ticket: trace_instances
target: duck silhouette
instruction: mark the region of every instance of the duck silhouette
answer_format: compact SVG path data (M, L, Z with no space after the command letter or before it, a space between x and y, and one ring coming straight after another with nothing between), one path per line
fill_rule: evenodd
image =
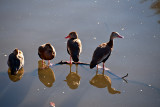
M124 37L120 36L118 32L112 32L110 36L110 39L108 43L103 43L98 46L95 50L93 54L92 59L90 63L90 67L91 69L95 67L97 64L97 72L98 70L98 65L99 63L103 62L103 74L104 72L104 67L105 69L104 64L111 54L113 47L113 39L116 38L122 38Z
M67 38L65 39L69 38L69 40L67 42L67 51L70 56L70 64L72 64L72 58L73 60L73 61L78 63L79 59L79 55L81 54L82 50L82 46L81 41L78 37L78 34L75 32L70 32L68 36L64 38Z
M103 88L107 87L108 88L108 92L111 94L120 94L121 92L116 90L113 88L111 86L112 82L111 84L111 80L109 76L103 74L99 74L95 73L97 74L90 80L90 84L98 88Z
M71 66L72 66L70 63L70 71L66 78L67 79L63 81L67 82L67 86L68 85L70 89L77 89L80 84L80 80L81 78L79 74L78 76L78 64L76 64L76 72L72 72L71 70Z
M48 66L45 67L49 67L50 65L50 59L51 61L54 57L55 59L56 53L56 52L54 48L50 43L45 43L47 44L44 44L40 46L39 46L38 50L38 54L39 56L42 60L42 66L44 62L44 60L48 60ZM44 66L41 67L44 68Z
M24 59L23 52L20 50L19 50L16 48L9 56L7 64L8 64L9 68L11 71L11 75L16 75L20 69L24 66Z
M43 69L42 68L41 70L42 66L47 66L44 61L44 64L42 60L39 60L38 63L38 72L39 80L47 87L52 87L54 82L55 82L55 75L52 69L48 67Z
M21 79L23 76L24 72L24 68L23 67L17 72L18 73L14 75L10 74L12 73L9 67L8 72L9 79L12 80L10 81L16 82L20 80L21 80Z

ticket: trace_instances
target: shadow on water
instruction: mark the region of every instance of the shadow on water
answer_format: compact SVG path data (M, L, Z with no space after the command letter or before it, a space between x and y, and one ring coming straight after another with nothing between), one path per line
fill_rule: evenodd
M150 8L156 10L155 14L160 14L160 0L158 0L154 1L151 5ZM149 0L141 0L141 3L143 3ZM158 22L160 25L160 20Z
M63 80L66 82L70 89L77 89L80 84L80 80L81 78L79 74L78 76L78 64L76 64L76 72L72 72L71 69L72 65L68 65L70 66L70 71L68 75L66 76L66 80Z
M16 82L20 80L21 80L21 79L23 76L24 72L24 68L22 67L18 72L17 74L13 75L12 76L10 68L8 68L8 75L10 80L14 82Z
M55 75L52 69L49 67L42 69L42 60L39 60L38 63L38 76L40 81L47 87L52 87L54 82L55 82ZM48 66L45 64L44 62L44 66Z

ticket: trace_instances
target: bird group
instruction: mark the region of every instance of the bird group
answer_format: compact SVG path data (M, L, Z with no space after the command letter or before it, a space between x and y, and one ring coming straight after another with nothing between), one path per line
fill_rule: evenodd
M104 64L109 57L112 51L113 47L113 39L116 38L122 38L124 37L120 36L118 32L112 32L110 36L109 42L100 44L95 50L93 54L92 59L90 63L90 67L91 69L95 67L97 64L97 73L98 71L98 64L102 62L103 62L103 75L104 73ZM79 62L79 57L82 51L82 46L81 41L78 37L78 34L75 32L70 32L68 36L64 38L69 39L67 43L67 51L70 56L70 60L69 63L72 64L72 60L76 63L78 64ZM17 74L18 70L20 70L24 65L24 59L23 52L21 50L15 49L9 56L8 61L8 65L11 71L12 76L13 75ZM44 60L48 60L48 67L50 64L50 60L51 60L56 57L56 52L54 48L51 44L47 43L42 45L38 48L38 54L41 59L42 59L42 65L44 61Z

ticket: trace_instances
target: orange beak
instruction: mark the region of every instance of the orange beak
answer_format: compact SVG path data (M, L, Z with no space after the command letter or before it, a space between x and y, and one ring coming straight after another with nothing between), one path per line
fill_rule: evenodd
M67 38L71 38L69 34L66 38L65 36L66 40Z

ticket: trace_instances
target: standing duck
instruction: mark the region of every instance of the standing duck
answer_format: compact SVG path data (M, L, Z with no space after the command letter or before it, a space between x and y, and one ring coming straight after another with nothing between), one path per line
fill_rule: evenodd
M20 69L24 66L24 58L23 53L20 49L19 51L17 48L9 55L8 62L7 62L9 67L11 71L11 75L16 75Z
M56 52L54 48L50 43L48 43L41 45L38 49L38 54L39 56L42 60L42 65L44 65L44 60L48 60L48 67L50 64L50 60L51 60L56 56ZM41 67L44 68L44 67L45 66Z
M124 37L120 36L118 32L112 32L110 38L109 42L107 43L103 43L98 46L95 50L93 54L92 60L90 64L90 68L92 69L93 68L97 65L97 73L98 71L98 65L99 63L103 62L103 75L104 73L104 64L105 62L109 57L112 51L113 45L113 39L116 38L122 38Z
M76 32L72 32L70 33L69 34L66 38L65 36L66 40L68 37L69 39L67 43L67 51L70 56L70 64L72 64L72 58L74 62L78 62L79 60L79 56L82 51L82 46L81 41L78 37L78 34Z

